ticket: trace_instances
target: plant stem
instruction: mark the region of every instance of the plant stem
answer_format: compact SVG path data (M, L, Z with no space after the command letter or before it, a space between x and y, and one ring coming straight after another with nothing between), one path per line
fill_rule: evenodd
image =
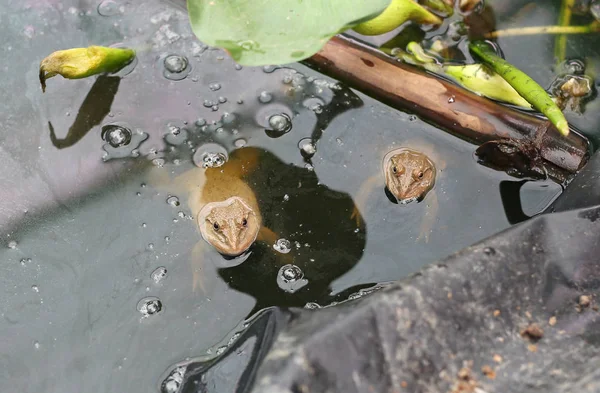
M501 37L530 35L547 34L586 34L600 32L600 22L594 22L590 24L582 26L558 26L554 25L548 26L542 26L519 28L514 28L494 31L487 34L484 37L489 39Z
M569 133L569 127L568 123L559 107L553 102L546 91L529 76L497 55L485 41L474 41L469 44L469 49L479 57L486 64L502 77L524 98L536 109L545 115L563 135L567 136Z
M572 10L575 0L562 0L558 23L559 26L569 26L571 22ZM556 37L555 42L554 55L558 63L562 62L565 58L566 52L567 39L567 35L561 34Z

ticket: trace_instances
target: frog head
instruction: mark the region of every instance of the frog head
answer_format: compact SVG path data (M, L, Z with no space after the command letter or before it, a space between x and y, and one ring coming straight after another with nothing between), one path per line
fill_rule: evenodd
M384 160L384 168L386 184L389 191L397 198L400 203L405 203L422 200L425 196L434 186L436 174L436 169L434 163L424 154L418 151L406 148L400 148L389 153Z
M256 214L248 204L242 198L236 197L231 197L223 201L208 203L201 209L197 216L197 221L203 238L222 254L229 256L236 256L242 254L251 246L258 236L259 228L259 223Z

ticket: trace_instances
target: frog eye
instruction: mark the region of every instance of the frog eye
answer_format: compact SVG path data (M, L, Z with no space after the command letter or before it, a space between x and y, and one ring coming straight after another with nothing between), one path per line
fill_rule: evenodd
M220 227L218 223L216 221L214 224L213 222L213 227L215 231L218 231Z
M243 218L242 223L242 224L245 228L247 225L247 219L245 218Z
M396 166L393 166L392 169L393 173L397 173L397 171L398 171Z
M423 178L424 174L422 171L417 174L418 178L421 178L419 179Z

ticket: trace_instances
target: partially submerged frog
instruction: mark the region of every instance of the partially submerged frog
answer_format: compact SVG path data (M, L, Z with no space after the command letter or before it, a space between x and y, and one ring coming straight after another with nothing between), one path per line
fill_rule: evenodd
M189 208L194 216L203 240L197 243L192 252L193 287L194 291L198 286L205 292L211 292L205 287L212 280L207 280L203 271L204 263L204 248L209 244L221 254L230 260L245 254L256 240L273 244L277 239L275 233L263 226L261 213L255 194L244 179L257 165L258 151L253 148L245 148L234 151L227 162L220 167L194 168L172 179L164 168L154 168L150 175L151 183L156 187L166 190L174 195L186 194Z
M378 174L371 177L364 183L355 199L355 208L351 217L356 219L358 226L360 222L360 213L367 205L367 200L371 192L380 185L385 184L385 192L392 199L401 204L407 204L411 202L421 202L427 197L429 204L426 214L422 221L420 231L417 240L423 239L427 242L439 207L436 193L434 187L439 174L444 169L445 164L437 155L433 147L427 143L422 141L413 140L404 142L401 147L392 150L386 153L382 161L382 171Z

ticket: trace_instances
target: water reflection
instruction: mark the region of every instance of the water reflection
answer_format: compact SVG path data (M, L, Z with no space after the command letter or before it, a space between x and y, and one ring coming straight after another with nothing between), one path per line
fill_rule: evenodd
M323 132L336 117L352 109L356 109L362 107L364 103L361 98L348 87L341 85L337 85L332 90L333 96L329 104L321 108L321 111L315 111L316 119L316 123L311 134L312 144L316 147L317 142L322 138ZM304 157L307 164L312 164L312 157Z
M99 125L110 112L111 107L120 84L121 78L108 76L99 76L93 85L80 107L76 118L69 130L65 138L59 139L56 135L53 125L49 120L48 124L51 142L54 146L59 149L70 147L78 142L95 126Z
M232 288L256 298L256 304L250 314L268 306L301 307L309 302L328 303L334 299L330 295L330 283L353 268L362 257L366 242L366 225L364 221L358 229L351 217L354 206L353 200L348 194L333 190L319 183L316 173L284 162L267 150L255 148L243 148L232 153L232 159L238 154L248 154L247 150L253 150L258 157L257 167L246 177L246 182L251 185L259 203L264 225L280 236L290 241L292 250L284 255L273 249L273 244L255 243L249 258L239 266L218 269L218 274ZM279 270L289 262L301 269L308 283L293 293L283 291L278 284Z
M525 214L523 210L520 194L521 188L529 181L525 180L520 181L500 181L499 188L503 207L508 221L512 225L525 221L530 218L530 217Z

